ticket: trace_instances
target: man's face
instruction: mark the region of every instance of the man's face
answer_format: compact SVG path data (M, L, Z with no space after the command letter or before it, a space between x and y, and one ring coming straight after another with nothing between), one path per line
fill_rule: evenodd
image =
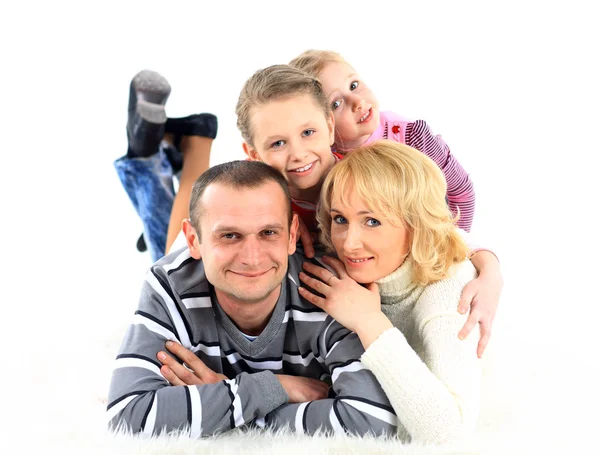
M255 189L237 189L216 183L207 186L202 199L202 212L200 220L201 243L195 242L204 264L207 279L217 290L240 302L251 303L260 303L275 293L279 294L279 287L287 272L288 255L295 253L297 221L295 217L290 230L284 192L276 182L270 181Z

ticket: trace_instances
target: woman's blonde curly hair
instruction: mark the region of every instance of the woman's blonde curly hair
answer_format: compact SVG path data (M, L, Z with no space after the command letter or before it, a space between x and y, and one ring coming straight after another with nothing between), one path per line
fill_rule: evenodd
M421 152L409 146L386 140L381 140L354 150L333 167L323 183L317 217L321 230L321 241L330 251L334 251L331 235L331 202L334 194L342 198L342 203L346 203L344 196L348 190L355 191L369 208L395 225L403 225L410 231L410 256L413 262L413 281L421 285L426 285L447 277L451 266L467 259L469 251L456 227L458 216L453 217L446 203L447 184L441 171L433 161Z

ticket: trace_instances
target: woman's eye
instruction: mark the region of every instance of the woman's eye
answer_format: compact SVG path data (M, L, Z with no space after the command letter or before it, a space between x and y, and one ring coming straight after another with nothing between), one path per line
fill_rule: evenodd
M311 129L310 129L306 129L308 130L303 131L302 135L305 137L310 136L316 131Z
M358 81L353 81L350 85L350 89L351 91L356 90L354 89L358 88L358 84L359 85Z
M381 224L378 220L371 218L367 220L367 225L371 227L373 227L380 226Z
M279 148L283 146L285 142L282 140L278 140L280 141L276 141L273 143L271 145L272 148Z
M331 106L332 110L336 110L341 104L341 102L340 100L336 100L332 102Z
M346 223L346 219L342 216L341 215L337 215L333 217L333 221L337 224L342 224Z

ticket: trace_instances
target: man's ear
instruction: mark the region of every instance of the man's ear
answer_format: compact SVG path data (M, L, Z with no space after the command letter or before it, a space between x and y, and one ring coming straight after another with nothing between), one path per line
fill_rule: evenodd
M297 238L298 232L299 223L298 216L294 211L293 215L292 220L290 227L290 235L288 247L288 255L291 255L295 253L296 249Z
M195 229L188 218L183 221L182 228L187 244L190 254L193 258L197 260L201 259L200 243L200 239Z
M262 161L259 155L256 151L252 146L245 142L243 142L242 146L245 153L251 161Z

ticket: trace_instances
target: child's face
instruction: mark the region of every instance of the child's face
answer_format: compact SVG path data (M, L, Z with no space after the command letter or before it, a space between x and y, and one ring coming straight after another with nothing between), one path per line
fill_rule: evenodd
M319 75L325 93L330 101L335 120L335 139L338 147L351 149L362 145L377 128L379 124L379 108L377 100L373 93L359 76L347 63L330 62Z
M244 150L250 159L263 161L283 174L291 188L302 190L310 189L322 184L325 176L336 161L330 149L333 142L333 116L327 117L311 96L303 95L281 98L253 108L251 122L254 146L244 143Z

